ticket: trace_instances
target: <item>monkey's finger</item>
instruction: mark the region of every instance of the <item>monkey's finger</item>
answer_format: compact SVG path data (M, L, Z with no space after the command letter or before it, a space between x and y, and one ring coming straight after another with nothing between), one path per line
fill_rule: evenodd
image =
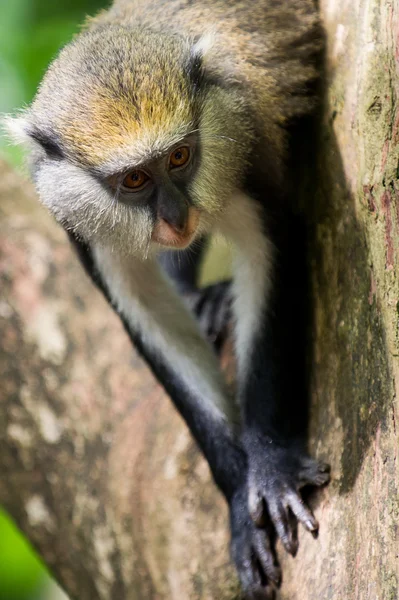
M215 301L216 305L215 310L214 323L212 329L217 333L222 332L226 327L230 317L231 307L230 282L222 282L219 287L219 292Z
M278 563L276 555L271 545L269 537L263 530L259 530L255 535L254 544L254 548L256 552L257 558L263 571L267 578L271 581L278 587L281 585L282 575L281 569Z
M257 587L246 591L245 596L245 600L276 600L276 595L275 591L272 586L266 585L268 586Z
M263 499L255 485L249 485L248 498L248 509L252 520L257 527L262 527L264 523L264 517L263 519L264 511L264 504Z
M230 305L230 298L229 294L230 286L230 282L220 282L211 285L198 291L198 297L193 309L199 320L202 327L205 331L211 332L217 330L226 325L227 316L227 312Z
M261 589L261 579L259 571L256 567L254 560L245 551L245 556L236 557L235 562L237 570L242 587L246 592L246 597L250 598L252 593L256 590Z
M302 499L298 494L293 491L288 492L286 500L293 513L296 517L313 536L316 537L318 532L319 525L311 510L307 507Z
M318 487L323 485L329 482L330 478L330 467L327 463L315 461L315 460L310 459L304 466L299 473L298 477L299 481L299 488L303 487L307 485L313 485Z
M287 512L281 502L272 501L268 503L269 512L277 533L287 552L293 556L296 555L298 548L298 541L296 540L290 527L289 520Z
M299 546L298 533L298 521L296 517L290 508L287 509L288 515L288 519L293 543L296 548L295 554L296 554Z
M331 468L329 464L321 460L318 460L313 458L309 456L304 456L301 460L303 467L308 468L312 467L317 469L323 472L330 472Z

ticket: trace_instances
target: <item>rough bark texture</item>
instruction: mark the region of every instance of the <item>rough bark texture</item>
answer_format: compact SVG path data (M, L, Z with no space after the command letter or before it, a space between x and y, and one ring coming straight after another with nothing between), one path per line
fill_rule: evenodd
M398 454L399 416L398 407L399 373L398 303L399 227L399 3L391 0L322 0L321 6L328 39L327 64L328 81L316 175L317 187L313 209L312 274L315 305L314 316L314 354L311 434L313 451L331 460L333 479L319 506L320 536L316 543L303 534L297 559L286 559L283 600L333 599L392 600L399 598L399 525Z
M118 321L82 273L63 235L38 205L28 185L15 184L15 176L3 165L0 186L0 334L2 341L0 368L0 499L32 541L72 598L81 600L234 599L238 588L228 559L227 509L210 480L209 474L184 425L141 361L134 354ZM328 37L327 67L328 79L320 148L312 177L318 182L312 205L312 281L315 303L311 422L311 446L313 453L332 462L333 483L319 497L316 513L322 524L318 541L303 533L297 559L285 558L281 600L395 600L399 595L398 389L399 385L398 285L399 241L399 4L390 0L323 0L321 6Z

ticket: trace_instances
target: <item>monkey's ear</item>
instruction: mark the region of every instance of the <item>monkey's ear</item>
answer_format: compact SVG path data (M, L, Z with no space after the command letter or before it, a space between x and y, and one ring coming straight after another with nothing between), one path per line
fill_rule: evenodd
M196 86L199 85L204 75L207 55L214 42L215 36L211 31L196 40L191 47L189 64L188 65L188 71L191 79Z
M206 33L198 38L192 47L192 56L196 55L200 57L202 61L208 53L215 43L216 35L214 31L211 30Z
M48 157L61 158L64 154L59 144L56 140L54 136L42 131L30 121L28 110L19 116L13 116L7 115L2 120L2 126L11 142L17 145L23 145L29 150L39 149L45 152Z
M10 141L16 145L29 145L32 141L32 140L29 134L29 130L30 126L28 118L23 114L20 116L16 116L6 115L2 118L1 123L2 128Z

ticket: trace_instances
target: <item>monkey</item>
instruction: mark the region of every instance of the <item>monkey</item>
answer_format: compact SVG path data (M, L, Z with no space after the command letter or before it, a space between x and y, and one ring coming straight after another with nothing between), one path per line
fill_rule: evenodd
M329 481L329 465L310 457L296 425L295 407L303 387L304 349L299 347L302 328L301 309L308 301L303 291L298 230L290 199L296 187L290 176L291 124L313 113L317 104L318 58L323 47L323 33L314 0L116 0L110 8L87 20L81 32L63 48L50 66L30 107L6 121L11 137L26 146L31 174L41 200L68 234L86 270L121 319L133 343L180 412L208 462L214 481L228 503L231 534L231 554L247 598L273 598L282 577L275 546L278 537L289 554L297 554L297 523L316 536L319 525L300 492L305 485L320 487ZM216 233L232 244L232 281L200 290L196 279L207 237ZM230 317L232 323L237 367L237 385L234 394L228 389L218 362L216 342ZM208 316L200 327L205 305Z

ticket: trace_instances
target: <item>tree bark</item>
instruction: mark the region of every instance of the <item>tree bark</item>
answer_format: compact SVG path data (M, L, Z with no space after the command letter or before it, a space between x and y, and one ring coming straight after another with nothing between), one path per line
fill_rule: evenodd
M62 232L39 206L30 187L3 165L0 186L0 333L2 340L0 368L0 498L72 598L83 600L188 599L231 600L239 596L236 578L228 557L227 510L186 428L142 362L135 356L117 318L85 277ZM321 525L318 541L301 532L299 553L294 561L280 550L285 578L280 595L282 600L395 600L399 595L399 492L398 488L399 288L397 274L399 255L399 3L388 0L322 0L321 8L328 39L326 92L319 148L311 176L317 189L310 194L312 292L314 298L312 392L310 438L311 453L332 462L332 484L317 497L315 509Z
M312 378L311 445L314 453L321 454L332 463L332 481L317 508L321 526L319 539L316 543L306 535L301 535L299 552L295 560L285 557L283 568L285 579L282 590L283 600L334 599L393 600L399 597L399 479L398 446L399 339L398 332L399 290L398 278L399 248L399 3L388 0L321 0L321 7L328 40L326 93L318 156L314 174L317 187L312 209L313 231L311 246L314 311L314 342Z

